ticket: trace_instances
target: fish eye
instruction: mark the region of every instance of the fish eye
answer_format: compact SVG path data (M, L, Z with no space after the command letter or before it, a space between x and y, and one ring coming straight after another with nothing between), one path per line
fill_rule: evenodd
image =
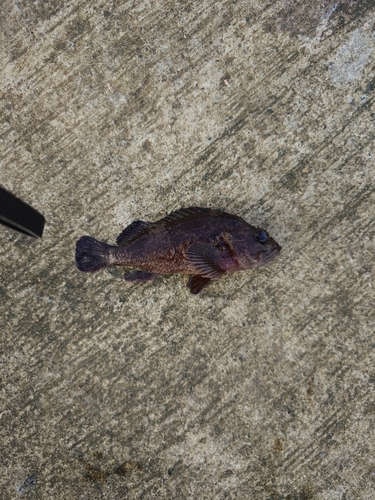
M263 245L267 244L269 240L269 237L267 232L263 230L261 230L257 235L257 239L260 244Z

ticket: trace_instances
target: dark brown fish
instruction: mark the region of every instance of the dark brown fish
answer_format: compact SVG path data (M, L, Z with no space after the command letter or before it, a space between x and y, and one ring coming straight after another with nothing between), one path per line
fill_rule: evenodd
M178 210L155 222L135 221L123 230L116 240L117 246L112 246L87 236L83 236L77 241L76 252L76 265L82 272L91 272L117 265L132 267L137 269L126 272L124 276L125 280L131 282L145 282L156 278L163 274L180 273L191 275L188 282L191 293L197 294L211 283L226 274L241 270L263 266L279 254L281 247L265 230L250 225L240 217L218 210L206 208L191 207Z

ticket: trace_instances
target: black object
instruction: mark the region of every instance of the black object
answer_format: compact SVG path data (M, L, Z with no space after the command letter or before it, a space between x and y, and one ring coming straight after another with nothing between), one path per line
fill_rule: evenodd
M0 187L0 223L27 235L35 237L42 237L45 221L44 216L27 204L19 199L9 192Z

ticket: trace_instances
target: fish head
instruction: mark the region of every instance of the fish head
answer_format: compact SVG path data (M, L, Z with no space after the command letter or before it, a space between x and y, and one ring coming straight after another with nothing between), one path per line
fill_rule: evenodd
M269 235L267 231L261 228L254 228L254 230L252 231L247 243L247 248L248 256L252 262L252 267L260 267L270 262L279 254L281 250L281 246Z

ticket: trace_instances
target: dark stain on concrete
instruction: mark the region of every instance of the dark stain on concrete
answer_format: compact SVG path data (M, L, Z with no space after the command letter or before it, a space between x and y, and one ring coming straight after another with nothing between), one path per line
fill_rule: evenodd
M287 0L277 5L277 11L271 14L264 23L264 29L270 33L273 33L281 30L289 32L293 36L303 35L306 36L314 36L319 23L324 14L332 9L336 3L332 0L328 0L313 2L309 2L305 0Z
M118 475L123 476L131 472L136 471L142 470L141 466L138 462L134 461L128 461L123 463L116 467L113 471L113 473Z
M279 438L276 438L275 437L273 446L275 451L279 453L284 449L284 445L283 441Z
M97 451L92 454L96 463L89 462L85 463L83 455L78 459L84 464L84 478L89 481L95 483L106 483L111 477L124 476L136 471L141 471L143 468L141 464L137 461L126 461L114 466L104 466L104 453Z
M85 465L85 470L84 477L89 481L96 483L104 483L108 480L109 474L108 472L97 467L89 463Z
M298 491L291 493L282 494L278 493L274 493L267 497L267 500L314 500L314 498L316 498L312 487L306 486L307 487L303 487L300 491Z
M347 22L352 22L365 16L367 12L373 8L373 4L372 0L367 0L355 2L348 0L322 0L314 2L309 2L305 0L286 0L277 4L274 11L267 18L263 24L264 29L270 33L274 33L278 31L285 31L290 33L293 37L304 36L312 37L316 36L319 26L326 22L335 23L338 29L342 29Z

